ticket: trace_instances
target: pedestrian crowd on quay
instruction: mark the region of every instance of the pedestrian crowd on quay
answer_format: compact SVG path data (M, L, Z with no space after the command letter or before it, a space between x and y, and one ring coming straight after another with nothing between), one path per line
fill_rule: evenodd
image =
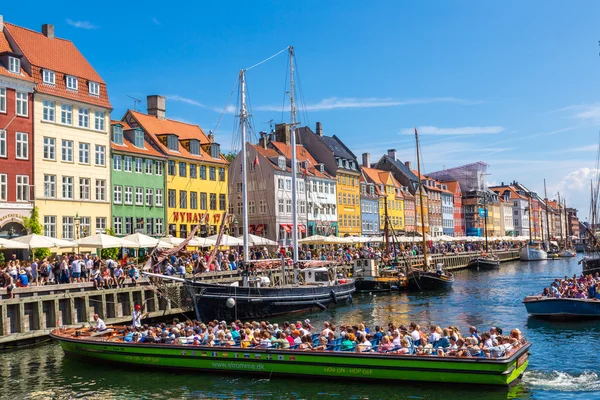
M389 354L494 358L508 356L520 347L527 343L519 329L512 329L507 336L500 327L493 327L479 335L477 327L471 326L464 335L457 326L441 327L433 324L427 328L411 322L408 327L391 322L385 327L378 326L370 327L364 322L352 325L336 324L332 322L324 322L321 328L313 327L310 320L291 322L286 321L281 325L267 321L242 322L238 320L230 323L216 320L205 323L194 320L182 321L174 319L172 325L162 323L154 325L142 324L143 312L138 304L133 314L131 325L121 332L123 342L218 347L258 348L263 349L269 348L308 351L334 351ZM95 314L96 325L92 330L100 333L108 329L99 317Z
M581 274L578 278L576 274L571 277L558 278L553 281L549 287L544 288L541 294L542 297L585 299L593 300L597 301L600 300L599 285L600 287L600 273L596 272L595 276L591 274L585 275Z

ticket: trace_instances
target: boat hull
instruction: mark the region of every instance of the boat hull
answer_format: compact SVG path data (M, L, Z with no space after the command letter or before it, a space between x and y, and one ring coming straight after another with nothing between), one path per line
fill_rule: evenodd
M564 299L532 296L526 298L523 302L529 314L538 317L552 319L571 319L594 318L600 318L600 301L589 300L585 299Z
M356 292L362 293L367 292L388 292L397 291L401 289L405 284L398 278L356 278L355 284Z
M285 288L243 287L213 284L198 282L186 282L186 287L192 298L197 318L201 320L212 320L216 319L229 321L239 319L245 320L292 313L314 309L325 309L332 305L347 304L352 301L352 294L356 291L354 279L349 282L330 286L320 286L312 285L289 287ZM233 299L233 308L227 305L228 299Z
M496 269L500 268L500 261L496 259L479 258L475 258L470 261L468 265L468 268L476 269L479 270Z
M407 274L407 287L408 291L418 291L441 290L447 290L451 288L455 278L451 275L443 275L441 276L435 273L418 271L414 270Z
M142 367L152 367L214 372L220 373L281 375L295 377L308 377L370 380L419 381L447 383L507 386L519 379L527 368L529 344L520 349L508 358L499 359L422 356L399 356L357 353L353 352L303 351L268 349L249 349L217 347L132 344L104 341L81 340L76 338L67 338L51 333L51 337L58 340L66 355L82 358L88 366L91 360L108 362L114 365L132 365Z
M586 274L595 274L596 272L600 272L600 257L596 256L586 256L582 259L583 273Z
M520 251L520 261L533 261L546 260L548 257L547 253L543 250L525 245Z

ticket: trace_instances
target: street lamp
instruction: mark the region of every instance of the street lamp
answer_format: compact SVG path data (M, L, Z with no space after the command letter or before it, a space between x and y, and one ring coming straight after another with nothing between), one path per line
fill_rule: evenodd
M79 238L79 234L80 224L81 219L78 215L78 213L77 211L75 218L74 216L75 230L75 239L77 239Z

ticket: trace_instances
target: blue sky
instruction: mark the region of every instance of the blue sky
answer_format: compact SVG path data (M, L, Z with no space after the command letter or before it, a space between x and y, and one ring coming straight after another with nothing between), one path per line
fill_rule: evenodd
M340 136L358 157L367 150L375 160L389 148L396 148L402 161L415 159L412 125L420 128L423 150L423 168L427 172L477 161L489 163L490 183L517 180L536 190L543 190L543 178L548 180L549 195L561 191L584 218L588 213L589 181L594 171L600 121L598 22L600 3L595 1L453 1L380 1L367 5L359 1L247 2L200 2L192 7L186 2L147 2L143 4L108 2L81 4L76 7L33 7L25 13L21 4L5 3L1 9L6 21L38 30L42 23L54 23L57 36L73 40L108 84L110 98L114 109L113 118L119 119L134 103L127 95L141 99L144 111L146 94L167 95L167 117L200 124L205 131L216 128L216 137L225 149L232 148L233 114L228 112L216 126L241 68L248 67L291 44L295 46L305 110L300 107L299 121L314 128L315 121L322 121L325 134ZM289 114L282 112L287 64L284 54L248 72L248 83L256 131L269 129L269 121L289 121Z

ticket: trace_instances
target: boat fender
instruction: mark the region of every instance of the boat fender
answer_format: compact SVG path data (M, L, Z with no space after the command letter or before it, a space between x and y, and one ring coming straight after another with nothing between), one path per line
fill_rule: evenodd
M234 299L230 297L226 301L226 306L229 308L233 308L235 305L236 304L235 299Z
M315 302L314 304L319 308L324 311L327 310L327 307L321 303L319 302Z
M336 304L337 304L337 298L336 294L334 290L331 290L330 292L330 296L333 303Z

